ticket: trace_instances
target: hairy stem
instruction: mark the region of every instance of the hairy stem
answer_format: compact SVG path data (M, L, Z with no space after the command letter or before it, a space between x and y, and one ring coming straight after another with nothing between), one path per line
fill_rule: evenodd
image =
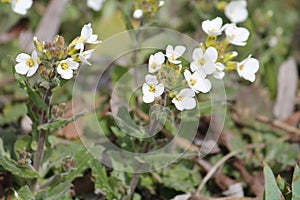
M34 160L33 166L36 171L38 171L41 164L42 158L43 160L44 148L47 135L47 132L43 130L40 130L39 132L38 141L38 145L36 153ZM52 95L51 87L46 91L44 101L46 104L48 108L48 109L46 112L45 109L42 113L42 122L40 123L44 124L47 123L49 119L50 109L50 103Z

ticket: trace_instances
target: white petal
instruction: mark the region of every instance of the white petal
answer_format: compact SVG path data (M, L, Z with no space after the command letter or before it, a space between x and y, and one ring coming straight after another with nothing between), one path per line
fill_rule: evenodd
M212 87L211 82L207 79L202 79L202 81L199 81L198 79L197 84L195 87L197 90L203 93L206 93L210 91Z
M203 56L203 50L201 48L197 48L195 49L194 49L192 57L193 57L193 60L198 62Z
M174 54L178 57L182 56L186 49L186 47L182 46L176 46L174 50Z
M17 64L16 63L15 68L16 72L20 74L24 75L28 72L29 68L29 66L25 63L22 62Z
M70 69L75 70L77 70L79 66L79 63L75 62L72 58L68 58L66 61L68 64Z
M223 78L225 75L226 74L222 71L215 71L213 75L216 79L223 79Z
M181 63L181 61L179 60L173 60L169 58L168 61L174 64L176 64L176 65Z
M166 49L166 56L169 57L173 54L173 46L172 45L168 45Z
M250 34L251 33L247 30L249 29L243 28L237 28L235 32L236 36L235 40L240 41L247 41Z
M250 81L253 82L255 81L255 74L251 73L242 73L242 77L245 79Z
M184 76L187 82L189 82L190 79L192 75L190 71L189 70L185 70L184 72Z
M157 77L149 74L147 74L145 78L146 83L149 85L155 84L154 85L158 84L158 82Z
M253 73L253 74L257 72L259 68L259 61L257 59L253 58L249 58L244 65L244 67L243 71L245 71L249 73Z
M212 61L209 56L205 54L204 57L206 61L205 63L201 68L205 73L206 74L212 74L215 70L215 63L213 62Z
M195 98L187 97L183 99L182 104L184 108L184 109L189 110L194 109L196 106L196 102Z
M154 93L149 93L148 95L144 95L143 97L143 101L146 103L151 103L155 100Z
M192 90L188 88L184 88L186 89L182 89L179 93L178 95L180 96L189 97L194 97L195 96L195 92Z
M212 62L216 62L217 58L218 58L218 54L217 50L213 47L208 47L206 51L205 50L205 54L207 54Z
M30 55L24 53L20 53L16 58L16 59L17 62L21 62L26 63L28 60L29 59L31 58Z
M158 52L154 55L155 57L155 58L159 64L163 64L165 60L165 57L163 53L162 52Z
M181 110L185 110L184 109L181 102L179 101L175 98L174 99L173 97L172 102L178 110L183 111Z
M161 96L164 91L164 85L162 84L158 84L156 87L155 97L157 97Z
M27 75L27 77L30 77L34 75L38 69L38 66L34 66L36 67L29 67Z
M81 36L86 40L91 36L93 31L91 27L91 26L90 22L89 24L84 25L81 31Z

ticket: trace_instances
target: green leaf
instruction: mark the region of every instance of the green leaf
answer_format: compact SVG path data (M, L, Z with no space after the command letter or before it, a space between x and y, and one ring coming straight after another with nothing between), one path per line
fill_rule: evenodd
M1 138L0 140L0 154L1 152L0 159L0 167L1 165L4 169L21 178L31 179L36 178L39 176L37 172L25 166L20 166L16 161L11 159L6 156L3 147L3 143Z
M36 194L36 199L34 200L47 200L48 192L46 191L39 191L37 195Z
M30 149L30 145L32 140L31 136L25 136L21 138L16 141L14 145L15 154L16 154L17 156L18 152L23 151L28 151Z
M122 186L122 182L117 178L113 176L108 177L106 172L106 168L103 166L101 162L95 159L90 161L90 165L92 170L92 174L95 179L95 189L98 189L105 192L106 194L106 198L109 200L116 199L120 199L121 195L119 193L120 189Z
M19 197L25 200L35 200L34 194L33 194L28 186L29 185L26 185L19 189L17 193L18 193Z
M265 163L264 162L264 167L263 172L264 170L265 184L265 200L281 200L281 197L282 195L277 185L276 180L272 171L270 167Z
M67 192L72 185L70 182L66 181L64 182L63 182L59 184L50 190L48 194L47 200L54 200L61 199L61 197L65 196Z
M64 127L71 122L75 121L76 120L80 117L86 114L84 113L86 112L81 112L83 113L80 113L73 117L66 119L57 120L53 122L46 123L42 125L38 126L38 130L43 130L49 132L53 132L60 129Z
M294 170L292 184L292 200L300 200L300 170L298 165L296 165Z
M29 100L29 104L31 105L35 105L42 109L46 111L48 108L48 107L39 94L37 90L33 89L28 81L25 76L20 75L16 73L14 74L16 79L19 83L21 87L25 90L28 96Z

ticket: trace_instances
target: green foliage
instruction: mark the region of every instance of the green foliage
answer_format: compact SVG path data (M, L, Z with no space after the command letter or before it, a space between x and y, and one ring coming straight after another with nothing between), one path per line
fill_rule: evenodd
M298 165L296 165L294 169L293 177L292 182L292 200L299 200L300 198L300 170Z
M270 167L265 163L264 162L264 167L265 185L265 197L264 195L265 200L281 200L281 197L282 195L280 191L276 182L276 180Z

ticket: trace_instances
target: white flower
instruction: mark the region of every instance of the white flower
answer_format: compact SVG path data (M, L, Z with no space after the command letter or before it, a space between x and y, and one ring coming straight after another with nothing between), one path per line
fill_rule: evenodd
M16 13L23 15L25 15L26 14L28 9L32 6L33 1L31 0L12 0L12 10Z
M223 78L225 75L224 71L225 67L222 63L218 62L216 64L216 69L213 75L216 79L223 79Z
M218 17L214 18L216 19L210 20L206 20L202 22L202 28L204 32L208 35L216 36L221 35L223 30L222 25L223 21L222 18Z
M135 19L139 19L143 17L143 10L139 9L136 9L133 14L133 18Z
M93 34L93 30L91 26L91 23L84 25L81 31L81 35L78 41L78 42L75 47L76 49L80 49L80 51L83 51L85 42L86 43L89 44L98 44L102 42L96 39L98 39L98 35L97 34Z
M143 94L143 101L146 103L150 103L154 101L156 97L157 97L161 96L164 90L164 87L162 83L159 83L156 77L157 76L153 76L149 74L145 76L146 83L144 83L142 88Z
M58 74L60 74L63 79L71 79L73 76L73 70L77 70L79 66L79 63L75 62L72 58L68 58L65 60L60 61L59 66L58 64L57 70Z
M94 49L90 49L92 50L88 50L86 51L80 52L79 57L81 61L81 62L85 63L89 65L91 65L91 63L87 60L91 58L92 54L94 51Z
M176 108L181 111L186 110L190 110L196 107L196 104L195 93L192 89L186 88L184 89L183 89L172 99L172 103L174 103Z
M182 62L178 60L177 59L181 56L182 56L186 49L186 47L182 46L176 46L173 50L173 46L172 45L168 45L166 49L166 57L167 57L169 62L176 64L180 64Z
M97 11L101 10L102 6L105 1L106 0L87 0L87 6L92 9L96 11Z
M245 42L247 41L250 34L248 30L245 28L238 27L234 24L228 24L226 27L225 31L226 35L227 38L230 43L239 46L244 46L248 43Z
M149 73L153 73L159 70L164 62L165 61L165 57L163 53L161 52L157 52L159 53L155 53L155 54L150 56L149 61L148 67Z
M192 71L192 72L197 71L205 75L210 74L212 74L215 70L215 63L218 57L218 53L216 49L213 47L208 47L204 53L203 54L203 50L201 48L197 48L193 51L193 55L192 56L194 61L191 63L190 67Z
M25 75L26 73L27 77L29 77L33 76L36 72L39 66L38 61L37 52L35 51L33 51L31 55L31 56L27 54L23 53L21 53L16 57L16 61L19 62L15 67L16 72L20 74Z
M227 5L225 9L225 16L233 23L237 23L242 22L246 20L248 16L248 12L246 6L247 8L247 1L245 0L234 0L227 4Z
M165 2L163 1L159 1L159 7L160 7L164 6Z
M243 78L252 82L254 82L255 78L255 74L258 70L259 68L259 63L257 59L253 58L250 57L253 55L249 55L247 58L237 64L237 71L240 77L244 77Z
M193 91L197 93L201 92L205 93L209 92L212 86L210 81L204 77L201 73L197 72L197 71L192 74L191 73L190 71L186 70L185 69L184 76L189 86Z

